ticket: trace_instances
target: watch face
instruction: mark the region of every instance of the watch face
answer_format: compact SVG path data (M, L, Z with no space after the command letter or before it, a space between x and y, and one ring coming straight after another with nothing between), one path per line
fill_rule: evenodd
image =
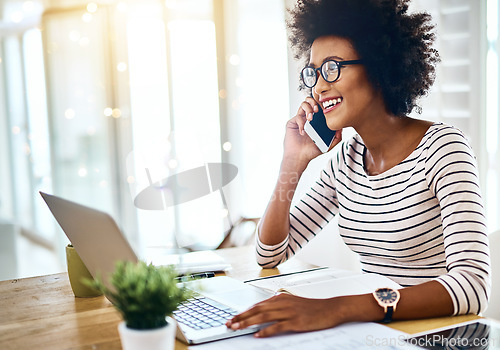
M376 293L378 298L382 303L386 304L390 304L396 302L398 296L396 291L392 289L388 288L381 288L376 291Z

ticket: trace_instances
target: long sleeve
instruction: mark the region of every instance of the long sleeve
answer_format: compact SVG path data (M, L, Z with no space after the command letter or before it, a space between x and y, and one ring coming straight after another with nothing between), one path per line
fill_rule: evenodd
M276 266L292 257L312 239L313 239L320 230L326 226L332 218L338 211L338 203L333 180L334 176L334 160L332 159L322 171L318 179L308 191L292 208L290 214L290 229L289 234L284 241L276 245L271 246L263 244L259 239L257 232L256 251L258 264L265 268L271 268Z
M437 278L449 292L454 304L455 314L479 313L486 308L491 285L490 278L490 265L488 241L484 212L479 185L476 162L471 150L464 137L458 130L450 128L449 132L443 134L429 148L426 164L426 176L430 190L438 199L441 210L441 218L442 222L447 273Z

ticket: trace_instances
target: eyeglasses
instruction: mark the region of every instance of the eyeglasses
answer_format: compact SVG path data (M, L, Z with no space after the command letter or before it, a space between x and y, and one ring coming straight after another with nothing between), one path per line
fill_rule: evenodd
M315 86L317 82L318 78L317 72L320 71L321 75L326 82L332 83L338 80L340 76L340 68L344 66L356 64L361 64L363 60L349 60L345 61L327 60L318 68L314 68L309 66L305 67L301 72L301 78L306 87L311 88Z

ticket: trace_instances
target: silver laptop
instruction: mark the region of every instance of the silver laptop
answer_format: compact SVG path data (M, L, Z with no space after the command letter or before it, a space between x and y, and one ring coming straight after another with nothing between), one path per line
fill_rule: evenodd
M236 331L230 330L225 326L226 320L250 307L256 303L268 298L273 294L269 292L226 276L219 276L200 280L196 282L198 296L193 300L181 306L174 314L174 318L178 321L177 338L188 344L197 344L255 332L260 328L256 327ZM104 283L109 284L108 279L114 269L116 261L121 260L136 262L138 258L126 239L111 216L106 213L72 202L56 196L40 192L52 213L90 272L94 277L99 271ZM213 310L212 314L207 314L207 309Z

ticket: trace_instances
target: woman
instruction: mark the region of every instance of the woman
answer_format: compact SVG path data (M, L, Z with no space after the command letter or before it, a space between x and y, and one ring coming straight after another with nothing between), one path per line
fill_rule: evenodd
M292 45L309 60L302 74L303 84L311 89L312 96L305 99L294 118L288 121L279 178L273 195L259 225L257 248L258 263L265 268L271 268L290 258L320 231L335 214L339 216L339 231L346 244L359 255L363 271L385 275L405 287L401 290L317 300L281 294L273 297L236 316L226 325L237 330L256 324L271 323L256 334L259 338L287 331L306 331L322 329L353 321L388 321L480 312L486 308L490 286L489 249L475 160L471 149L462 133L451 126L408 117L419 97L426 94L434 79L434 65L440 59L431 46L434 39L429 14L407 14L407 0L301 0L291 12L290 28ZM320 152L304 131L304 125L319 108L323 108L329 128L337 131L331 148L341 142L343 128L353 127L358 134L342 143L308 193L292 209L289 197L296 187L296 179Z

